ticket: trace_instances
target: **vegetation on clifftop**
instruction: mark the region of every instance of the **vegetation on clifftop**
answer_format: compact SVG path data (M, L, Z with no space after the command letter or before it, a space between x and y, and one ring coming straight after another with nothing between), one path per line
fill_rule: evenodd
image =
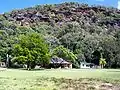
M20 35L25 35L28 33L36 33L42 35L45 41L48 44L49 48L48 50L50 54L54 48L61 46L59 45L61 45L65 48L70 50L70 52L74 54L77 58L73 64L79 66L80 61L84 61L91 62L97 65L99 65L101 54L106 61L106 63L107 63L105 67L119 68L120 66L120 10L116 9L116 8L100 6L89 6L86 4L82 4L71 2L70 3L66 3L50 5L38 5L34 7L27 8L19 10L15 10L11 12L2 14L0 16L0 57L2 61L6 61L6 55L8 54L13 56L10 58L14 58L14 55L12 55L13 51L13 45L17 43L17 39L18 39Z

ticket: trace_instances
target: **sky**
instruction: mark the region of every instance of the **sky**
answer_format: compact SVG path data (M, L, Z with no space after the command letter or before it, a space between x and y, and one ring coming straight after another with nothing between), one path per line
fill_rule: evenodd
M66 2L73 2L86 3L90 5L95 5L93 4L98 5L102 5L115 7L120 9L120 0L0 0L0 13L8 12L13 10L16 9L20 9L29 7L41 4L56 4Z
M120 0L118 0L118 9L120 9Z

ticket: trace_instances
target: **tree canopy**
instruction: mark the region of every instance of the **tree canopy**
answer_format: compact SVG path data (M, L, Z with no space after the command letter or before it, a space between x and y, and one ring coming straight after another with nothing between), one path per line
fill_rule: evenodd
M40 35L36 33L29 33L25 35L22 35L18 36L17 42L18 43L14 44L13 49L13 57L14 55L13 61L16 62L24 64L27 64L28 69L30 68L34 68L35 65L40 64L44 65L49 63L49 55L50 57L49 53L48 46L45 42L41 35Z

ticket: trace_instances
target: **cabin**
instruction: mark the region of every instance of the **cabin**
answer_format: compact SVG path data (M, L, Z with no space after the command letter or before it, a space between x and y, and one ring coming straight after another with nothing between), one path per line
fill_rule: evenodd
M71 70L72 66L72 63L68 62L67 61L63 59L58 57L55 57L51 59L49 67L52 68L70 68Z
M87 69L94 68L96 66L92 63L82 62L80 64L80 68L83 69Z

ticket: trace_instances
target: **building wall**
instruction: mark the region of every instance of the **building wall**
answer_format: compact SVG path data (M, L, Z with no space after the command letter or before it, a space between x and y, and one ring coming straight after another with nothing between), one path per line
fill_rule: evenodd
M85 68L86 69L91 67L89 66L88 66L84 63L81 63L80 66L80 68Z

